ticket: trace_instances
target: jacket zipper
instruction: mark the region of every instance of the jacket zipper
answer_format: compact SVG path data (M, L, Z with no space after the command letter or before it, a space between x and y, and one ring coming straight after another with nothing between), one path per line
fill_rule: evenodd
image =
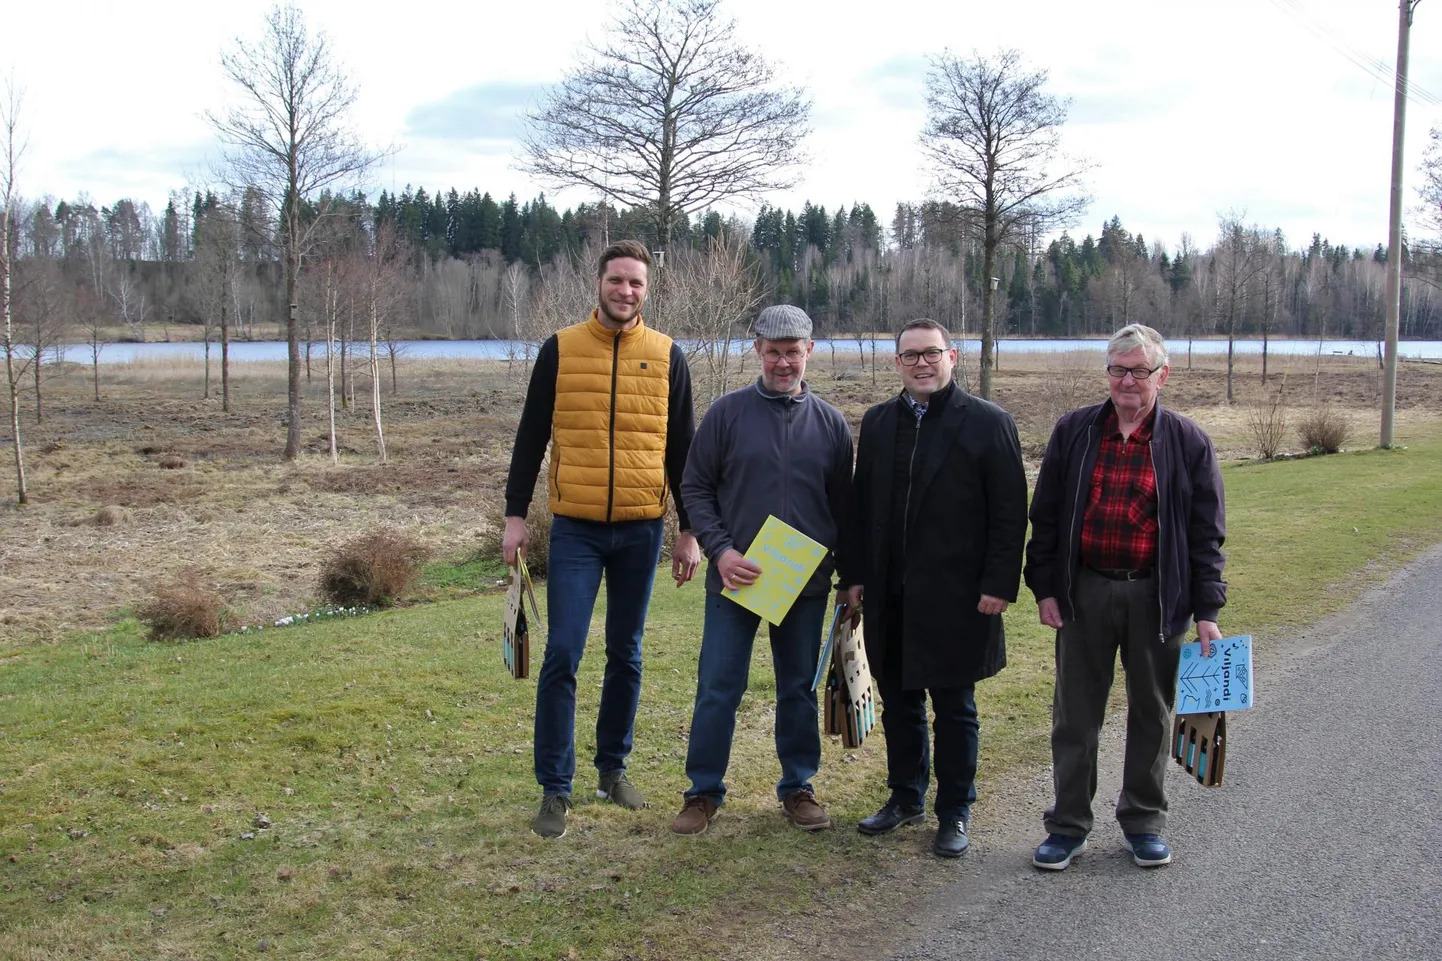
M1075 541L1073 536L1077 529L1078 517L1077 513L1082 485L1081 473L1085 470L1085 457L1084 455L1074 487L1073 510L1071 517L1071 527L1067 533L1067 552L1070 552ZM1066 582L1066 599L1075 612L1075 604L1073 596L1072 571L1073 565L1067 563L1065 572ZM1090 450L1093 436L1095 432L1095 424L1088 426L1087 439L1083 452ZM1078 562L1080 561L1078 552Z
M791 509L789 485L789 454L793 413L796 402L794 398L789 398L783 401L784 409L784 431L781 462L782 466L781 474L783 487L783 510L789 522L797 520L793 515Z
M1154 575L1156 582L1156 593L1159 615L1159 642L1166 644L1166 626L1162 596L1162 569L1164 556L1163 547L1164 527L1161 523L1162 493L1160 483L1160 473L1156 470L1155 455L1155 427L1153 437L1148 442L1148 453L1154 477L1154 488L1157 498L1157 520L1158 524L1156 558L1154 566Z
M907 556L910 520L909 505L913 487L915 458L919 444L919 436L924 413L918 412L913 407L913 412L915 419L915 429L913 433L913 447L909 458L907 490L905 500L902 520L903 534L903 559ZM906 568L903 564L902 575L902 582L904 587Z
M606 513L606 522L611 524L614 501L615 487L615 432L619 351L621 332L617 332L613 340L613 361L611 379L609 421L609 452L608 497Z

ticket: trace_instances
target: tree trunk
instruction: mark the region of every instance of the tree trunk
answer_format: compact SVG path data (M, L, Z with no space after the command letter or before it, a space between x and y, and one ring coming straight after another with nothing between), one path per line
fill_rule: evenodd
M221 355L221 374L222 408L223 412L230 413L229 368L228 362L229 332L226 297L222 295L221 300L220 329Z
M1233 402L1234 349L1235 335L1235 306L1229 310L1227 322L1228 348L1227 355L1226 400L1229 405Z
M333 319L328 319L327 328L327 351L326 360L328 411L328 438L329 454L333 464L338 463L338 456L335 420L336 408L335 385L336 361L334 346L335 325Z
M32 364L35 404L35 421L37 425L41 423L43 419L42 373L42 361L43 351L38 343L35 348Z
M17 504L27 504L28 498L21 440L19 410L19 389L13 362L13 348L6 344L6 355L7 379L10 405L10 422L13 444L17 483ZM4 282L9 286L8 272ZM9 316L6 320L8 328Z
M988 223L984 240L984 267L981 287L983 299L979 364L979 396L984 399L992 399L992 372L995 331L994 310L994 293L991 288L991 279L995 266L996 241L994 237L994 226Z
M380 463L387 464L387 454L382 424L381 405L380 374L377 344L379 329L378 291L376 277L371 278L370 301L369 359L371 380L371 396L373 419L376 433L377 449Z
M300 446L300 363L299 336L296 297L298 258L295 248L297 241L292 227L291 248L287 255L287 299L288 303L287 332L288 363L287 370L288 387L287 406L287 432L284 456L286 460L294 460L298 457Z

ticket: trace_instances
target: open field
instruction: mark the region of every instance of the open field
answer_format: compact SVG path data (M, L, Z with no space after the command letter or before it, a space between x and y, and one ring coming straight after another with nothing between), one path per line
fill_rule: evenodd
M46 384L43 422L25 416L22 426L32 504L4 514L0 546L0 641L60 637L73 629L101 627L143 599L154 580L189 569L223 588L242 620L257 624L312 606L319 560L336 542L382 523L405 529L431 545L437 557L455 560L495 552L502 488L523 388L523 375L494 362L431 361L402 366L399 396L383 398L390 464L377 464L365 382L357 389L359 408L338 412L340 465L326 457L323 367L307 389L303 455L296 463L283 463L284 372L279 363L235 366L231 414L221 413L214 373L210 400L202 399L202 369L187 363L117 365L102 369L102 402L94 402L86 369L76 368ZM1009 357L997 375L997 400L1017 416L1034 455L1057 413L1101 396L1094 355L1055 355L1018 368ZM1306 401L1315 387L1356 421L1352 446L1368 446L1376 436L1377 370L1364 358L1326 358L1319 378L1312 358L1292 361L1287 387L1295 405ZM1190 413L1212 432L1225 458L1253 454L1245 426L1245 404L1225 406L1223 380L1214 366L1175 367L1164 401ZM894 374L882 368L876 375L843 357L834 372L829 358L819 354L812 363L813 385L857 424L866 407L894 390ZM1406 364L1399 378L1399 422L1403 429L1442 413L1442 365ZM13 471L7 451L0 477L0 495L13 504ZM1240 400L1260 391L1254 373L1237 379ZM95 523L101 509L120 507L122 522L111 527ZM159 466L168 454L187 462L177 470Z
M499 659L500 594L485 592L365 618L185 644L152 644L124 614L154 578L190 568L222 587L250 624L313 606L319 559L347 535L387 522L419 536L436 550L431 596L483 585L488 555L522 386L499 366L430 364L402 369L400 397L386 399L391 465L375 465L366 412L342 415L342 464L328 462L317 382L309 399L303 459L281 464L283 380L278 367L237 370L233 414L201 398L195 368L134 367L109 370L98 405L81 371L52 382L43 424L24 424L34 504L0 511L0 955L16 958L239 957L270 949L288 957L461 958L686 958L791 956L825 932L895 912L896 900L967 865L940 865L925 853L929 832L866 840L852 826L885 798L882 743L847 752L828 738L818 787L839 827L813 838L786 826L774 804L770 665L761 645L738 727L730 802L710 833L692 840L665 831L679 798L700 627L700 585L678 590L659 579L647 639L647 671L632 769L654 806L636 814L580 799L568 837L547 844L526 831L537 798L529 760L532 684L508 678ZM1408 364L1401 373L1400 450L1253 463L1241 406L1224 407L1218 369L1175 370L1165 398L1212 430L1227 460L1232 598L1222 628L1258 635L1265 669L1265 637L1343 606L1364 584L1442 538L1442 366ZM995 780L1045 764L1051 642L1026 598L1006 615L1012 666L982 688L984 800ZM1032 434L1082 377L1081 403L1101 397L1100 372L1063 357L998 373L998 396ZM1326 359L1317 384L1357 421L1352 448L1375 444L1377 372L1366 360ZM814 361L812 383L857 423L865 406L892 391L893 374L832 368L824 356ZM593 788L586 760L603 659L591 654L580 678L577 793ZM1312 366L1288 371L1288 392L1300 404L1312 388ZM129 513L114 527L92 521L109 504ZM991 819L1013 816L981 804L978 843ZM1243 401L1256 392L1254 373L1238 383ZM187 467L161 469L163 455L183 457Z

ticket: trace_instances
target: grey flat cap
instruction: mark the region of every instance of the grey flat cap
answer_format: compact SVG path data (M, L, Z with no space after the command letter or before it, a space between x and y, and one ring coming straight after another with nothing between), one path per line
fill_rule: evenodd
M768 307L761 311L755 324L755 332L758 337L769 340L811 339L812 321L802 309L793 305L782 304Z

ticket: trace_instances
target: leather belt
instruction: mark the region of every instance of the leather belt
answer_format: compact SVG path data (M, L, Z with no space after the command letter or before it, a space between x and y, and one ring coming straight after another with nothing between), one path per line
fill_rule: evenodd
M1099 568L1088 565L1084 565L1092 572L1108 580L1121 581L1138 581L1149 579L1153 574L1153 569L1141 569L1133 570L1121 569Z

